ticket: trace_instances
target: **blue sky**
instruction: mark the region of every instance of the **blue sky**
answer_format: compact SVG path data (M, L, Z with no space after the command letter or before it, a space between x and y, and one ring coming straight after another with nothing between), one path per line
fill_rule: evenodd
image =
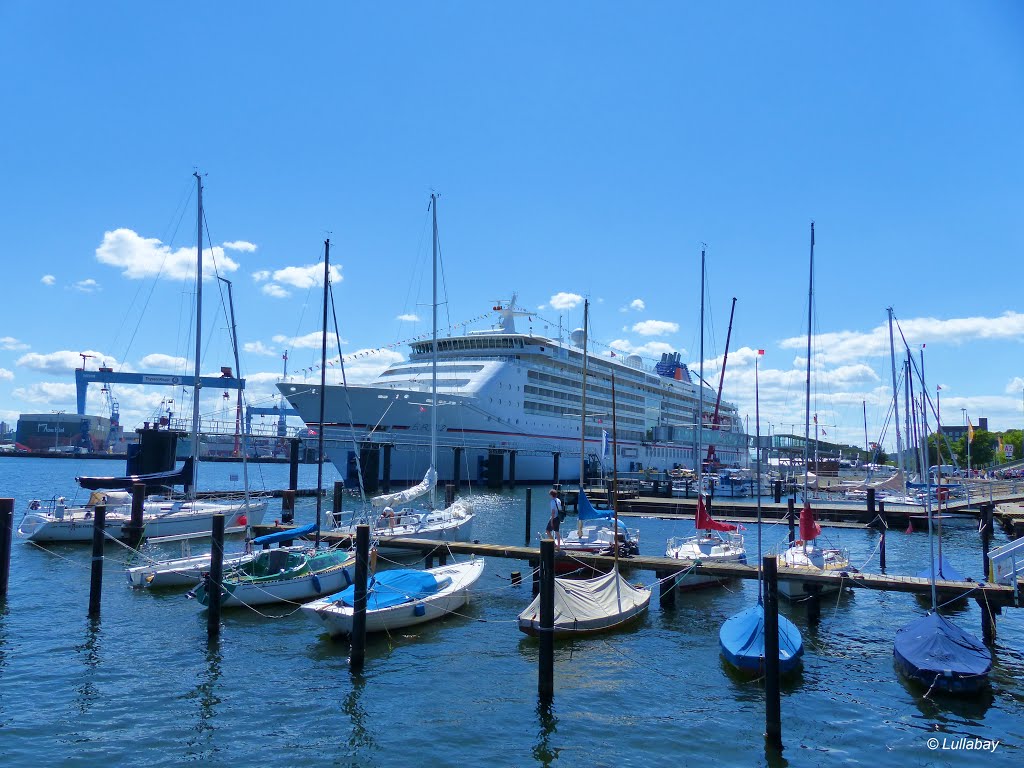
M176 272L195 245L193 169L205 173L206 218L223 272L232 282L251 401L266 402L287 347L295 370L313 365L320 351L293 341L319 328L317 270L327 232L339 273L335 294L346 355L386 347L351 361L351 378L363 381L408 351L401 341L429 330L429 193L437 190L448 302L442 316L462 324L517 291L522 305L537 312L533 327L581 324L580 296L592 300L592 337L608 347L655 357L667 349L697 360L700 244L708 253L707 377L715 384L733 295L738 299L724 395L753 417L753 349L766 349L761 366L763 420L779 431L801 431L809 223L817 222L815 409L832 437L863 443L862 402L866 401L869 438L881 435L890 385L885 307L892 306L912 345L925 343L929 390L941 385L944 422L985 416L996 430L1024 425L1020 256L1024 243L1024 7L1014 2L928 2L887 5L816 3L517 3L267 4L5 3L0 8L2 127L4 311L0 317L0 418L74 408L73 367L90 351L124 370L185 370L192 284ZM128 427L157 412L167 391L119 386L116 391ZM203 371L231 364L223 322L209 319ZM204 413L221 408L220 393L208 393ZM103 412L99 391L90 393L89 412ZM207 317L218 311L207 283Z

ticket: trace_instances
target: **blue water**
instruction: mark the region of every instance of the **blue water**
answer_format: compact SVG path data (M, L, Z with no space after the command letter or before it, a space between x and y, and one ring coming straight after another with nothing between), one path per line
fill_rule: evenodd
M860 590L823 604L821 625L810 630L802 607L782 607L804 634L806 650L802 672L785 684L782 706L784 750L782 762L765 760L763 690L759 683L735 678L719 657L718 629L726 618L755 601L755 582L739 582L705 593L678 595L675 611L662 611L654 599L649 614L628 632L556 645L554 706L546 711L537 702L537 644L516 629L516 614L531 601L527 563L492 558L464 615L369 641L364 674L353 678L347 666L348 644L329 640L295 610L225 611L220 642L208 643L205 612L181 593L134 592L121 574L127 551L108 543L101 618L88 620L89 557L88 546L40 547L14 540L8 603L0 615L0 766L88 766L241 765L350 766L529 766L834 765L1004 765L1020 762L1024 733L1024 611L1009 609L999 619L991 693L974 702L923 698L924 691L901 681L892 664L893 634L923 610L914 596ZM75 474L111 474L113 462L0 458L0 495L16 497L16 524L31 497L73 496ZM525 490L479 496L473 537L486 542L523 544ZM980 545L975 523L946 524L943 553L965 574L980 575ZM889 532L888 572L917 573L929 562L926 535ZM845 529L825 531L832 542L848 547L854 564L877 571L877 532ZM641 553L661 554L667 537L687 533L692 524L641 519ZM928 749L927 738L963 736L1002 741L994 755ZM238 465L204 465L201 486L234 488ZM286 487L287 465L261 465L252 468L256 488ZM980 609L971 601L951 613L959 625L980 635ZM543 512L544 488L533 489L535 530ZM784 525L764 528L767 545L786 538ZM316 467L301 466L300 486L315 486ZM303 499L297 521L313 520L314 501ZM510 586L513 570L524 572L523 586ZM651 583L654 574L634 572L633 580ZM751 553L757 534L752 524L746 534ZM338 476L328 468L327 486Z

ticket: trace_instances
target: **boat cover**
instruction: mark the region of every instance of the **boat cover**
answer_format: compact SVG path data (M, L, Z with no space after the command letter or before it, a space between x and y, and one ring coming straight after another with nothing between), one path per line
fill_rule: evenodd
M720 642L723 654L729 662L739 669L756 672L763 670L765 652L764 607L759 603L727 619L720 631ZM798 629L785 616L779 615L779 653L780 671L787 672L796 667L803 652L802 638Z
M581 486L579 490L577 507L578 513L578 519L582 521L598 519L611 519L613 515L612 509L604 510L597 510L589 500Z
M965 677L979 678L988 675L992 665L991 653L983 643L937 613L930 613L900 629L897 633L894 644L894 654L910 668L913 674L926 680L929 676L958 678Z
M378 610L425 598L434 594L451 582L450 576L440 581L428 572L414 569L394 569L382 571L376 575L368 582L366 611ZM355 585L351 585L343 591L327 599L331 602L339 602L346 606L354 607Z
M373 507L378 508L389 506L398 506L406 504L430 491L437 483L437 474L434 467L429 467L421 482L415 486L396 493L380 495L372 498L371 503Z
M318 527L317 523L312 523L307 525L299 527L264 535L253 539L252 543L256 545L267 545L290 540L301 537L308 534L315 533Z
M82 488L90 490L110 489L121 490L131 490L134 484L144 484L147 488L191 484L193 477L193 467L192 458L188 457L180 469L163 472L116 477L76 477L76 480Z
M737 526L732 524L720 522L713 519L707 511L702 493L698 497L695 518L695 528L699 530L711 530L724 532L737 530Z
M937 556L931 566L921 571L917 574L919 578L931 579L933 570L938 566L935 575L936 580L955 581L965 581L965 578L945 557Z
M650 590L636 588L620 575L617 569L593 579L581 580L566 578L556 578L554 592L554 628L556 632L576 631L584 632L610 628L635 615L645 608L650 599ZM540 595L519 615L520 627L524 632L530 624L539 626Z
M815 520L814 515L809 502L805 501L801 511L799 524L800 528L800 536L803 541L812 541L821 535L822 530L819 524Z

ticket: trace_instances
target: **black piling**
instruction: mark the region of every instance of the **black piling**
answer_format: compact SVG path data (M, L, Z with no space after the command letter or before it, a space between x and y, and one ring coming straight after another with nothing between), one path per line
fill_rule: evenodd
M511 585L517 587L521 585L522 577L520 571L512 571L510 575L511 581Z
M98 617L100 613L105 539L105 515L106 509L105 505L97 505L94 510L93 523L92 555L89 602L89 617Z
M792 545L796 539L795 530L795 500L792 496L787 499L787 512L788 526L789 544Z
M294 490L298 489L298 472L300 445L300 438L291 438L290 443L289 468L289 489Z
M656 576L658 580L659 588L659 604L663 610L675 608L676 600L676 583L675 572L656 571Z
M781 503L782 489L782 480L777 480L773 482L774 492L774 503L779 504Z
M455 492L456 486L453 484L445 484L445 507L451 507L455 500Z
M294 516L296 492L293 488L282 492L281 523L289 523L293 522Z
M219 636L220 629L221 603L223 575L223 556L224 550L225 518L223 514L213 515L212 526L211 566L206 582L207 608L207 628L208 638L215 638Z
M538 692L542 701L550 702L553 697L554 645L554 582L555 578L554 559L554 539L546 538L541 541L540 551L541 555L540 578L541 583L540 602L539 652Z
M552 485L558 486L560 482L560 452L553 452L553 474Z
M990 559L989 554L993 521L994 504L989 502L981 505L981 526L982 538L983 572L982 581L987 581L990 577ZM994 645L996 637L996 623L995 616L988 604L978 600L982 618L982 630L983 642L987 645Z
M2 498L0 502L0 601L6 600L9 582L9 573L12 541L13 535L14 498Z
M529 545L531 542L531 527L532 505L532 488L526 488L525 509L525 545Z
M354 672L361 672L363 668L365 659L367 586L369 566L369 525L361 524L356 527L356 560L353 608L353 622L351 638L350 670Z
M776 556L764 556L762 565L764 581L765 680L766 704L766 729L765 736L767 745L778 752L782 752L780 671L779 656L778 601L777 562Z
M391 493L391 488L392 451L394 445L388 444L384 444L383 449L382 487L384 493Z
M453 454L453 483L457 488L461 486L461 476L462 464L463 448L459 447L455 447Z
M876 492L874 488L869 488L867 491L867 507L868 519L873 520L876 513Z
M821 608L820 601L821 585L816 583L806 583L802 586L807 594L806 599L808 624L812 627L816 626L820 621Z
M344 481L339 480L334 482L334 486L332 502L332 515L334 528L340 526L343 513L344 489Z
M516 484L516 450L509 451L509 487L514 488Z
M145 484L136 483L132 487L132 499L130 521L126 531L129 546L137 549L141 544L143 532L143 517L146 488Z
M886 527L883 521L880 527L879 560L880 571L885 574L886 568Z

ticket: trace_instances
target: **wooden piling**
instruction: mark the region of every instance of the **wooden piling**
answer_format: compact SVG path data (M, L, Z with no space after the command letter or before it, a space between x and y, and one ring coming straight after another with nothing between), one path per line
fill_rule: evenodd
M97 505L94 510L93 523L92 555L90 584L89 607L88 613L90 617L98 617L100 613L105 537L105 521L106 505Z
M782 488L782 480L777 480L773 482L774 490L774 504L781 504Z
M779 650L777 556L764 556L762 563L764 583L765 688L766 698L766 726L765 737L769 748L782 752L780 671Z
M6 600L8 590L11 549L13 534L14 498L1 498L0 503L0 601Z
M880 529L879 558L880 571L885 574L886 568L886 526L883 524Z
M546 538L541 541L540 550L541 557L540 574L541 587L540 602L538 692L542 701L548 702L553 698L554 644L554 584L555 580L554 557L554 539Z
M674 572L656 571L659 587L659 604L663 610L674 609L676 602L676 580Z
M451 507L455 500L455 485L451 484L445 484L445 507Z
M130 521L126 531L129 546L136 549L140 546L142 540L144 504L146 493L146 488L145 484L137 483L132 485L132 497Z
M294 490L298 489L298 470L300 442L300 438L291 438L290 443L289 468L289 489Z
M867 511L870 519L874 519L876 512L876 492L874 488L869 488L867 491Z
M525 545L529 546L532 540L531 531L532 501L532 488L526 488L525 509Z
M990 576L990 559L989 554L992 530L994 503L983 503L980 508L981 514L982 551L983 559L983 572L982 581L987 581ZM983 642L987 645L994 645L996 636L996 623L994 614L987 604L978 600L982 619L982 630Z
M392 455L393 445L386 443L383 447L383 452L382 485L384 493L391 493L391 481Z
M296 492L293 488L282 492L281 519L282 523L291 523L294 519Z
M223 514L213 515L212 526L211 566L206 583L207 607L207 630L208 638L215 638L219 636L220 628L222 586L223 580L223 567L224 537L226 520Z
M516 451L512 449L509 453L509 487L514 488L516 484Z
M553 452L553 474L552 485L557 486L560 482L560 452Z
M353 622L351 639L350 670L354 672L359 672L363 669L365 658L366 624L366 611L370 531L368 525L362 523L356 527L356 560L353 603Z
M792 496L787 499L787 511L788 527L789 543L791 547L796 539L795 530L795 500Z
M813 627L820 622L820 601L821 585L816 583L804 583L803 588L807 595L806 599L807 609L807 617L809 625Z
M463 448L459 447L455 447L453 454L453 483L458 489L461 485L461 474L462 464Z
M334 482L334 486L332 502L332 516L334 528L340 526L343 513L344 489L344 481L339 480Z

